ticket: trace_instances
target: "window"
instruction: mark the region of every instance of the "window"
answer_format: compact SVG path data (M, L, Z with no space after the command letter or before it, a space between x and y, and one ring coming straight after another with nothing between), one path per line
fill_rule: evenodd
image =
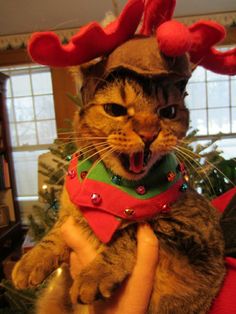
M8 115L13 153L13 157L15 168L17 191L19 201L23 203L24 201L37 200L38 196L38 156L47 151L49 144L53 143L54 140L57 136L56 129L55 117L50 68L36 65L27 65L23 66L1 68L0 70L9 76L7 83L7 103Z
M193 73L193 75L189 82L187 89L189 95L186 99L187 106L190 110L191 127L198 130L199 141L209 138L211 138L220 133L222 133L222 139L216 143L222 151L225 158L232 158L236 156L236 77L234 76L218 75L199 66Z

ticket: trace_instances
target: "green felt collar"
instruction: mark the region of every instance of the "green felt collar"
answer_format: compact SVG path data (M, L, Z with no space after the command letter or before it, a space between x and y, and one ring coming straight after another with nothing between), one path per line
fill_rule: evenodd
M167 190L180 179L181 175L181 171L178 169L179 167L178 163L174 154L168 154L162 158L162 160L157 162L150 170L148 174L141 180L137 181L129 181L121 178L115 175L101 162L95 165L94 166L92 160L79 160L77 168L78 177L82 184L83 179L81 174L88 172L86 179L92 179L96 181L103 182L107 184L115 187L119 189L128 194L140 199L145 199L150 198L159 194ZM144 186L147 192L143 195L138 194L135 189L139 186ZM168 180L168 176L171 172L175 174L175 177L172 181Z

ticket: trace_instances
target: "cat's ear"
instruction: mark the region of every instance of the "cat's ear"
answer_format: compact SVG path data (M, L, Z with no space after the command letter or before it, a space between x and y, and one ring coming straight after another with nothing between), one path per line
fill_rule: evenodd
M89 103L93 97L98 86L103 80L104 72L105 74L106 60L103 58L99 58L87 63L85 63L80 66L81 80L82 82L80 90L82 96L83 104L85 105Z
M183 97L185 97L187 93L186 92L186 86L188 82L188 80L186 79L180 79L182 80L178 80L175 84L175 85L180 92Z

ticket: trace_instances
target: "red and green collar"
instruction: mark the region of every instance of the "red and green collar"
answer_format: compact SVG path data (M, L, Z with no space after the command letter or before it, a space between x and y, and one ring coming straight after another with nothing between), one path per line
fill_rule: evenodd
M146 220L155 216L160 213L169 211L171 203L172 205L188 187L183 177L185 173L183 165L178 163L173 153L166 156L154 166L146 177L139 181L127 181L113 174L106 168L102 162L95 165L89 160L78 160L78 157L73 157L70 163L66 179L66 187L71 201L80 209L93 231L102 242L106 243L110 241L115 231L120 227L123 222Z

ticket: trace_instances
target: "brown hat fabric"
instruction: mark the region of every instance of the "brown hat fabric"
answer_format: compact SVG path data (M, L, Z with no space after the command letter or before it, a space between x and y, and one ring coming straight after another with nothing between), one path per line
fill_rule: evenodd
M108 56L107 61L105 67L105 75L106 75L118 69L126 69L134 72L140 75L147 76L159 76L174 75L187 78L191 77L191 70L188 58L186 54L180 57L176 57L172 58L163 55L160 51L155 37L143 37L137 36L132 39L126 42L117 48Z
M99 83L104 80L111 74L119 70L128 70L140 76L153 77L161 77L172 76L178 78L188 79L191 75L191 68L188 56L185 54L179 57L170 57L164 56L160 51L156 39L152 37L137 36L121 45L106 57L103 57L101 61L97 62L92 61L81 66L81 70L84 76L84 82L81 90L84 103L87 104L93 96Z

